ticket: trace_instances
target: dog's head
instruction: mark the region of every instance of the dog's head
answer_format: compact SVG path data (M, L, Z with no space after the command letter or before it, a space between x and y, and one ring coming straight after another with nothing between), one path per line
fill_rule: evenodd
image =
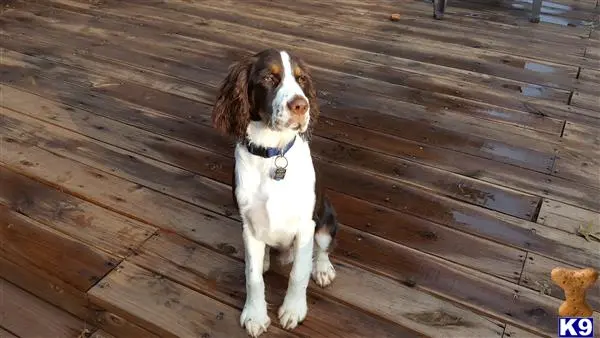
M284 51L268 49L238 62L231 67L229 73L220 88L212 114L213 126L225 133L240 139L244 137L250 121L262 121L270 129L279 131L294 130L304 137L308 137L311 123L315 121L319 113L315 91L309 69L304 61Z

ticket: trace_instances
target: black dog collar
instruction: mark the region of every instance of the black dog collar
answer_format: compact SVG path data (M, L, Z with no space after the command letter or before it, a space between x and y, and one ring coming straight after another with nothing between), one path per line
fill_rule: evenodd
M254 155L259 156L266 158L271 158L277 156L283 156L291 149L295 142L296 138L295 136L291 141L282 148L269 147L265 147L257 145L253 143L247 138L244 139L242 143L244 144L249 152Z

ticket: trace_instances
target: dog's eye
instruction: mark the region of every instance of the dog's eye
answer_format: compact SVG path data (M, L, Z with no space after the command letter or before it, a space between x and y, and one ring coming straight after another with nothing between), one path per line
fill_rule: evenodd
M272 74L269 74L265 76L263 80L264 80L265 83L272 85L276 84L279 81L276 75Z
M296 81L302 86L306 85L307 79L305 75L299 75L298 77L297 75Z

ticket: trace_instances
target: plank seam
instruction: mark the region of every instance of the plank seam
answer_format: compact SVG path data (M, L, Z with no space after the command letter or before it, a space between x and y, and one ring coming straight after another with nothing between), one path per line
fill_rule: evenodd
M523 286L522 283L523 276L524 272L529 256L529 251L526 251L523 260L523 262L521 270L517 283L517 285Z
M2 329L18 338L22 338L14 332L2 325L0 325L0 329ZM7 281L5 282L11 283L7 280L2 278L0 278L0 280ZM36 296L36 298L40 299L42 298L40 298ZM28 290L20 289L26 291Z
M564 122L563 120L563 124L561 130L560 137L563 138L564 136L565 131L567 123L566 119Z
M73 192L69 190L67 192L73 195L95 204L100 206L106 209L111 210L115 212L150 225L156 228L156 226L152 224L140 219L133 215L124 214L120 211L113 208L90 200L86 197L82 197ZM209 209L205 207L199 206L182 199L169 194L166 195L169 196L180 201L194 205L204 210L208 210L216 213L235 221L240 221L234 217ZM524 251L524 248L501 242L488 238L479 236L471 233L469 234L475 236L503 245L516 248ZM94 168L107 174L113 176L118 177L129 182L136 183L130 180L123 178L122 177L88 165L77 160L69 159L75 162L80 163L85 166ZM38 177L33 177L34 180L38 181L51 186L56 187L53 183L49 182L40 181ZM157 190L147 186L143 186L148 189L155 191L159 193L164 194L164 192ZM39 148L44 151L49 152L57 156L62 157L62 156L50 151L43 148ZM120 147L114 146L124 150L129 152L129 150ZM184 170L188 170L187 169L176 166L177 167ZM102 141L96 140L101 143L107 143ZM546 255L542 253L537 253L543 256ZM62 187L57 187L63 191L64 191ZM139 154L137 155L148 157L144 155ZM442 227L447 225L440 224ZM162 161L158 161L162 163L167 163ZM440 223L434 222L438 224Z
M537 223L537 220L541 211L541 210L543 203L544 198L540 197L536 206L533 214L532 215L531 221Z
M109 270L104 274L92 285L85 291L86 296L89 291L97 285L104 280L104 278L116 269L123 262L128 258L136 254L138 249L147 242L151 239L157 235L160 229L155 226L156 228L153 233L144 240L139 243L135 246L128 249L129 253L119 260L117 264L115 264L113 268ZM105 208L103 208L103 209L110 210ZM89 297L88 300L89 303Z

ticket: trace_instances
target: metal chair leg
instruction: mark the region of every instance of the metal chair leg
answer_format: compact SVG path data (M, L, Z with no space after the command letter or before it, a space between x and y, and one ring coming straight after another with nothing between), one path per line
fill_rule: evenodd
M540 21L540 17L542 4L542 0L533 0L531 13L530 22L535 23L539 23Z
M433 17L438 20L441 20L443 17L447 2L447 0L434 0L433 3Z

